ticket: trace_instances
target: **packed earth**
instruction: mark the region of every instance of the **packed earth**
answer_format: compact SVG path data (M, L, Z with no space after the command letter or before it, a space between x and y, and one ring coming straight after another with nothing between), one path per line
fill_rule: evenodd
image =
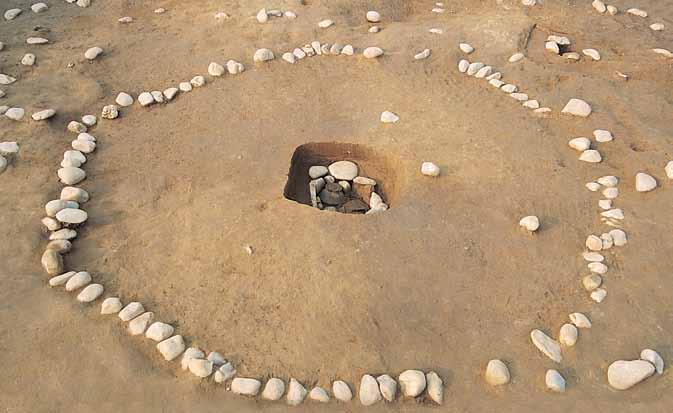
M199 1L4 0L0 5L0 221L1 334L0 408L8 412L65 411L363 411L672 412L671 378L667 365L673 358L673 40L673 0L557 1L548 0L358 1L351 0Z

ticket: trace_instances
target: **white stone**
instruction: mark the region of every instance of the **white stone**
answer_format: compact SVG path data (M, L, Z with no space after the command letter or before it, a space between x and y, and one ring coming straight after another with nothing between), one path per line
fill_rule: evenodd
M90 284L82 290L77 296L77 300L84 303L88 303L93 301L100 297L103 294L104 288L101 284Z
M382 123L396 123L400 120L399 116L392 112L388 111L385 111L381 113L380 120Z
M540 225L540 224L539 220L537 216L526 216L519 221L519 225L527 230L531 232L533 232L537 231Z
M661 31L665 29L665 25L662 23L654 23L649 26L653 31Z
M435 164L431 162L423 162L421 166L421 173L426 176L435 177L439 176L440 172L440 167Z
M64 200L58 199L60 200L51 200L45 204L45 212L48 217L55 217L58 212L66 208L77 208L80 206L75 202L71 202Z
M232 380L231 386L231 391L236 394L248 396L256 396L258 393L262 383L258 380L250 378L245 378L237 377Z
M499 89L503 91L503 92L511 94L511 93L515 93L518 91L518 87L516 85L510 84L506 84Z
M111 119L109 120L116 119L119 115L119 110L117 106L115 105L108 105L104 106L101 113L101 117L105 119Z
M607 273L608 269L608 267L604 264L600 262L592 262L588 264L588 266L589 270L594 273L603 275Z
M552 41L547 41L545 44L545 49L553 53L558 55L560 52L559 46L556 42Z
M377 380L371 375L366 374L361 377L359 392L359 398L362 405L366 406L370 406L380 401L382 398Z
M511 93L509 96L514 99L521 102L526 101L527 101L529 97L527 94L523 93Z
M671 50L660 48L656 48L652 49L652 51L657 54L659 54L665 57L669 58L673 58L673 52L669 51Z
M584 252L582 255L585 260L589 262L603 262L604 260L604 256L599 253L595 252Z
M525 57L523 53L514 53L508 60L508 62L513 63L515 63L521 60Z
M666 175L669 179L673 179L673 161L669 161L665 167L665 171Z
M73 271L70 271L53 277L49 279L49 285L53 287L62 285L66 283L71 278L77 273Z
M380 22L381 18L381 17L380 13L376 11L371 10L366 13L366 20L373 23L377 23Z
M40 121L48 119L52 117L56 114L55 110L51 109L46 109L33 113L32 115L32 119L36 121Z
M144 334L147 328L154 318L154 312L146 312L134 318L129 322L128 326L128 330L131 335L139 335Z
M563 107L562 113L582 117L588 117L592 111L591 107L588 103L583 100L575 98L571 98L568 102L564 108Z
M588 329L592 327L592 323L586 315L582 313L577 312L569 315L569 318L572 324L573 324L578 328L583 328Z
M61 222L65 224L71 224L75 225L80 224L86 221L88 217L87 213L80 209L67 208L60 211L56 214L56 218Z
M194 358L188 361L189 371L196 376L201 378L205 378L211 375L213 370L213 364L211 361L204 359L200 359Z
M0 73L0 85L9 85L15 82L16 82L16 78L13 77L5 74Z
M205 359L205 353L198 348L194 347L190 347L185 351L181 360L181 366L182 370L189 370L189 364L190 360L195 359Z
M291 11L285 11L284 14L285 17L289 19L293 19L297 18L297 14L295 12Z
M205 85L206 81L206 80L204 76L197 75L192 78L189 83L194 87L201 87Z
M96 47L98 46L87 49L84 54L85 58L89 60L94 60L103 53L103 49L99 47Z
M211 62L208 67L207 71L208 71L209 75L217 77L222 76L225 72L225 67L222 65L215 62Z
M296 62L296 58L293 53L287 52L282 55L282 59L287 62L293 64Z
M142 92L138 97L138 102L139 102L141 106L148 106L154 103L155 103L154 97L153 97L151 93L147 92Z
M126 107L130 106L133 104L134 100L131 95L128 94L124 92L120 92L117 96L115 100L115 101L119 106Z
M463 59L459 61L458 66L458 70L462 73L466 73L470 66L470 62L464 59Z
M601 58L600 54L597 50L588 48L590 49L583 49L582 52L585 55L590 57L594 60L597 61L601 60Z
M503 385L509 383L510 379L510 373L508 368L505 363L497 359L493 359L488 362L485 373L485 378L487 382L491 385L496 386Z
M605 299L607 295L607 291L603 288L599 288L591 292L590 296L592 300L598 303L600 303Z
M644 18L648 16L648 13L640 9L636 8L631 8L626 11L626 12L633 15Z
M602 250L602 242L600 238L598 236L594 235L589 235L586 240L585 244L588 249L592 251L598 251Z
M144 308L142 304L138 302L131 302L124 307L119 313L118 315L121 320L127 322L138 316L144 312Z
M469 54L473 52L474 51L474 47L467 43L460 43L459 45L459 49L463 52L467 54Z
M618 208L614 208L616 209L610 209L606 211L601 213L602 217L614 219L618 220L622 220L625 218L624 214L622 210Z
M96 125L97 121L97 120L96 116L92 115L84 115L82 118L82 123L83 123L88 127Z
M566 386L566 382L562 375L556 370L551 369L546 372L545 378L545 382L548 389L554 392L561 393L565 392Z
M657 373L660 375L663 374L664 368L664 361L662 357L655 351L651 349L643 349L640 355L640 359L647 361L654 365Z
M286 398L287 404L291 406L296 406L302 403L305 398L307 394L307 391L302 384L295 379L291 378L289 383L288 390Z
M612 208L612 200L606 199L602 200L598 200L600 201L598 203L600 208L604 210L608 210Z
M55 219L51 217L46 217L41 220L41 221L44 226L50 231L55 231L61 228L61 224Z
M539 102L536 100L528 100L523 103L524 108L525 107L531 109L538 109L540 106Z
M253 61L256 62L263 62L273 60L275 57L273 53L270 49L262 48L263 49L258 49L255 53L253 57Z
M640 172L636 176L636 181L635 185L636 191L641 192L648 192L654 190L657 186L657 181L651 176L645 173Z
M559 343L554 340L538 329L534 329L530 334L531 340L535 346L544 354L552 360L558 363L562 361L561 349Z
M82 271L83 272L78 272L69 278L65 285L65 290L69 292L74 291L83 287L87 285L91 282L92 278L88 272Z
M334 396L338 401L344 402L348 402L353 398L352 392L348 384L340 380L338 380L333 382L332 388L332 392Z
M603 196L608 199L614 199L618 197L619 193L619 189L615 187L607 187L609 188L605 188L602 192Z
M101 314L105 315L118 313L122 308L122 303L120 299L116 297L109 297L104 300L101 305Z
M613 16L617 14L618 13L618 9L613 5L608 5L607 8L608 13Z
M483 63L479 62L474 62L469 65L466 73L470 76L474 76L477 72L485 66Z
M323 388L319 387L314 387L310 392L308 397L312 400L323 403L328 403L330 399L328 394Z
M490 66L485 66L480 69L477 72L474 76L476 77L474 78L484 78L491 75L493 71L492 67Z
M363 52L363 56L366 58L371 59L376 58L382 55L383 55L384 51L381 48L377 47L367 47Z
M605 250L610 249L613 245L613 241L612 236L608 233L604 233L600 236L602 244L602 249Z
M352 45L347 45L342 49L341 54L349 56L352 56L354 53L354 49Z
M326 20L323 20L318 23L318 27L322 28L323 29L331 27L334 23L333 21L329 19L324 19Z
M598 191L601 187L600 184L599 184L595 182L588 182L585 186L587 189L593 192L594 192Z
M270 378L266 383L264 388L261 394L262 399L274 401L280 400L283 395L285 391L285 384L281 379L277 378Z
M12 107L6 110L4 114L7 118L17 121L18 121L22 120L25 114L25 109L16 107Z
M330 173L335 179L340 180L353 180L358 174L358 166L354 163L350 161L338 161L329 165L328 169Z
M211 361L212 362L214 366L220 366L228 362L227 361L219 352L212 351L207 355L207 360Z
M62 257L59 253L55 251L50 249L46 249L43 254L41 260L42 267L44 268L45 272L51 276L54 276L63 273L63 262Z
M592 3L593 8L597 10L597 11L601 13L605 13L607 9L606 5L600 0L594 0Z
M26 53L28 54L25 54L21 61L21 64L27 66L32 66L34 65L36 61L36 57L35 55L31 53Z
M119 23L126 24L133 22L133 18L130 16L125 16L118 19L118 21Z
M185 349L185 344L182 335L176 335L157 344L156 348L162 355L166 361L171 361L178 357Z
M559 341L562 345L570 347L575 345L577 341L578 337L578 331L576 327L572 324L564 324L561 328L559 334Z
M179 90L183 92L188 92L192 90L193 88L190 82L180 82L179 85Z
M606 175L599 178L597 180L598 183L606 187L614 187L618 185L619 181L619 179L615 176L610 175Z
M420 52L414 55L414 59L417 60L423 60L428 58L431 54L431 53L430 49L425 48L422 52Z
M436 372L432 371L426 374L427 389L427 393L431 400L440 405L443 404L443 381Z
M417 397L425 390L426 386L426 380L425 375L422 371L416 370L406 370L399 375L398 380L399 381L402 394L406 397Z
M164 96L164 97L167 101L171 101L176 96L179 91L179 89L175 87L170 87L172 88L168 88L162 92Z
M592 149L582 152L582 153L578 159L585 162L590 163L599 163L602 161L602 157L600 153L596 150L590 150Z
M619 229L614 229L610 231L609 232L610 237L611 236L615 246L621 247L622 246L626 245L627 241L627 237L625 232L623 230Z
M655 368L653 364L648 361L640 360L635 360L629 361L619 360L614 362L609 366L607 374L609 385L618 390L626 390L639 383L654 374Z
M601 286L603 281L601 276L597 274L593 273L595 274L590 274L584 277L583 276L582 282L583 286L586 290L590 292L593 291Z
M574 149L581 152L585 151L589 149L591 145L591 141L587 138L583 137L578 137L570 140L568 143L569 146Z
M594 130L593 134L595 138L598 142L609 142L613 140L614 138L611 132L606 130L596 129L598 130Z
M77 234L75 230L67 228L66 228L56 231L55 231L49 236L49 240L70 240L76 238Z
M499 88L506 84L502 81L498 79L491 79L490 81L489 79L489 84L497 88Z
M222 383L231 379L237 374L236 370L230 362L226 362L216 370L215 374L214 379L216 383Z
M158 321L151 324L146 331L145 335L146 337L155 341L160 342L166 339L172 335L174 331L174 327L168 324Z
M268 20L268 14L266 10L266 9L263 8L257 13L256 18L259 23L266 23Z
M379 385L379 389L383 398L387 401L391 402L395 400L397 391L397 383L390 375L384 374L377 377L377 381Z

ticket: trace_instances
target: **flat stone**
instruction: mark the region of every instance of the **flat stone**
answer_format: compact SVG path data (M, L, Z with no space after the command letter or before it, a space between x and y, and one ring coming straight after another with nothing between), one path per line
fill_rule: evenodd
M5 19L9 21L10 20L12 20L22 13L22 10L17 8L12 8L14 9L9 9L5 11L4 16Z
M66 228L56 231L55 231L49 236L49 240L70 240L76 238L77 234L76 230Z
M591 106L583 100L575 98L571 98L561 112L564 114L569 114L574 116L583 117L587 117L591 114L592 110Z
M346 382L338 380L333 382L332 387L332 391L335 398L336 399L341 402L350 402L353 396L351 389Z
M80 209L67 208L60 211L56 214L56 219L65 224L71 224L75 225L80 224L86 221L89 215L84 211Z
M230 362L226 362L216 370L214 377L215 383L222 383L231 379L237 374L237 371Z
M181 366L182 370L189 370L189 364L190 360L195 359L205 359L205 353L197 347L191 347L186 349L181 360Z
M459 72L464 73L466 73L469 68L470 64L470 62L464 59L461 59L458 64L458 68Z
M109 297L104 300L101 305L101 314L105 315L118 313L122 308L122 303L120 299L116 297Z
M141 314L145 311L143 305L138 302L131 302L124 307L118 314L119 318L123 321L126 322L130 321Z
M25 54L21 61L21 64L27 66L32 66L34 65L36 61L36 57L35 55L31 53L26 53L28 54Z
M629 361L619 360L614 362L609 366L607 374L610 386L618 390L626 390L637 384L654 374L655 368L653 364L648 361L640 360L635 360Z
M180 82L178 86L179 90L183 92L188 92L192 91L193 87L191 83L189 82Z
M352 56L354 53L354 48L351 44L344 46L344 47L341 52L341 54L349 56Z
M296 58L293 53L287 52L282 55L282 59L287 62L293 64L296 62Z
M19 146L17 142L0 142L0 155L9 157L17 154L19 150Z
M566 382L562 375L556 370L551 369L546 372L545 379L545 383L548 389L554 392L561 393L565 392L566 386Z
M533 343L541 352L554 361L558 363L562 361L561 349L559 343L552 339L544 333L538 329L534 329L531 333L531 339Z
M619 181L619 179L615 176L607 175L609 176L603 176L597 179L597 182L602 185L608 187L614 187L618 185Z
M599 288L591 292L590 297L594 302L600 303L605 299L607 295L607 291L603 288Z
M371 10L366 13L366 20L369 22L375 23L379 23L381 21L381 17L380 13L376 11Z
M474 51L474 47L467 43L460 43L459 46L459 48L463 53L470 54Z
M423 60L428 58L431 54L431 50L426 48L422 51L414 55L414 59L417 60Z
M602 285L602 278L600 275L593 273L595 274L590 274L584 277L583 276L582 282L583 286L586 290L590 292L593 291L598 288Z
M231 386L231 391L236 394L248 396L253 396L253 397L257 395L261 386L261 382L258 380L250 378L245 378L237 377L232 380Z
M211 62L208 67L208 73L212 76L218 77L223 75L225 72L225 67L222 65L215 62Z
M613 241L614 245L620 247L626 245L627 241L627 236L626 234L623 230L619 229L614 229L610 231L609 232L609 236L610 235Z
M52 287L59 286L64 284L77 273L73 271L70 271L53 277L49 279L49 285Z
M514 53L508 60L508 62L513 63L515 63L522 60L525 57L523 53Z
M197 75L192 78L189 83L194 87L201 87L205 85L206 84L206 80L204 76Z
M302 384L301 384L295 379L291 377L289 384L288 390L286 398L287 404L291 406L296 406L302 403L305 398L307 394L307 391Z
M9 85L15 82L16 82L16 78L13 77L5 74L0 73L0 85Z
M152 322L154 318L154 312L146 312L134 318L129 322L128 326L128 330L131 335L139 335L144 334L147 328Z
M22 108L15 107L11 107L5 111L4 115L8 118L13 120L18 121L22 120L25 114L25 110Z
M366 406L370 406L380 401L382 398L377 380L371 375L366 374L361 377L359 392L359 398L362 405Z
M100 284L90 284L84 288L77 296L77 300L84 303L88 303L93 301L97 299L102 295L104 291L104 287Z
M69 292L77 290L89 284L92 280L91 275L85 271L75 273L66 283L65 286L65 290Z
M185 344L182 335L176 335L157 344L157 350L161 353L165 360L172 361L185 351Z
M233 60L229 60L226 64L227 70L229 74L236 75L241 73L245 71L245 68L243 64L239 62Z
M139 102L141 106L148 106L154 103L155 103L154 97L153 97L151 93L147 92L142 92L138 97L138 102Z
M585 55L590 57L594 60L597 61L601 60L601 58L600 54L597 50L593 49L583 49L582 52Z
M406 397L417 397L425 390L426 386L426 380L425 375L422 371L416 370L406 370L399 375L398 380L399 381L402 394Z
M277 378L270 378L266 383L264 388L261 394L262 399L274 401L280 400L283 395L285 391L285 384L281 379Z
M66 201L73 201L79 203L86 203L89 199L89 195L84 189L76 187L64 187L61 192L60 199Z
M597 142L609 142L613 140L614 138L611 132L606 130L599 129L595 130L594 130L593 134Z
M377 380L381 394L386 401L391 402L395 400L397 392L397 383L390 375L384 374L377 377Z
M673 161L669 161L665 167L665 171L666 175L669 179L673 179Z
M334 23L333 21L329 19L324 19L326 20L323 20L318 23L318 27L322 28L323 29L328 28L334 25Z
M642 17L644 18L648 16L648 13L643 10L636 8L631 8L626 11L626 12L635 16Z
M60 254L65 254L71 251L72 247L72 243L70 241L66 240L54 240L52 241L51 241L47 244L46 249L50 249L55 251Z
M470 76L474 76L477 72L485 66L483 63L479 62L474 62L469 64L466 74Z
M491 385L496 386L503 385L509 383L510 379L510 373L508 368L502 360L494 359L489 361L486 368L485 377L486 381Z
M353 180L358 174L358 166L354 162L348 161L338 161L329 165L328 169L330 173L335 179L340 180Z
M516 85L510 84L505 84L499 89L506 93L515 93L518 91L518 87Z

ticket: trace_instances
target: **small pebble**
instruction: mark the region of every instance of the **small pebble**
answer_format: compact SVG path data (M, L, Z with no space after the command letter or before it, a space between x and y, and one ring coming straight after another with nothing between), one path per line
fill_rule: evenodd
M640 172L636 176L636 180L635 187L637 192L648 192L656 189L657 185L657 181L653 177L648 174Z
M489 361L486 368L485 377L486 381L491 385L496 386L503 385L509 383L510 379L510 373L508 368L502 360L494 359Z
M664 361L662 357L655 351L650 349L644 349L640 355L640 359L647 361L651 363L655 366L656 371L659 375L663 374L664 368Z
M514 53L508 60L508 62L513 63L515 63L522 60L525 57L523 53Z
M100 297L103 294L104 288L101 284L90 284L82 290L77 296L77 300L84 303L88 303L93 301Z
M264 388L261 394L262 399L273 401L279 400L283 395L285 391L285 384L281 379L277 378L270 378L266 383Z
M554 392L561 393L565 392L566 386L566 382L560 373L556 370L551 369L546 372L545 378L545 382L548 389Z
M101 305L101 314L105 315L118 313L122 308L122 303L120 299L116 297L109 297L104 300Z
M439 176L440 172L440 167L435 164L431 162L423 162L421 166L421 173L426 176L435 177Z
M171 361L178 357L185 349L185 344L182 335L176 335L157 344L157 349L167 361Z
M400 118L394 113L389 111L385 111L381 113L380 120L383 123L396 123L398 122Z
M576 312L569 315L569 318L571 322L572 323L578 328L590 329L592 326L592 324L588 317L582 313L580 313Z
M417 397L425 390L426 386L426 380L425 375L422 371L416 370L406 370L399 375L398 380L402 394L406 397Z
M568 347L573 346L576 344L578 337L578 331L576 327L572 324L565 324L560 328L559 338L559 342L563 345Z
M397 383L390 375L385 374L377 377L377 381L379 384L379 388L382 396L386 401L391 402L395 400L397 392Z
M363 56L366 58L371 59L379 57L384 53L382 49L378 47L367 47L363 52Z
M236 394L248 396L252 396L253 397L257 395L261 386L261 382L258 380L250 378L245 378L237 377L232 380L231 386L231 391Z
M543 332L537 329L536 329L531 332L530 336L533 343L541 352L554 361L558 363L562 361L561 349L559 343L554 340L548 336Z
M307 395L307 391L302 384L295 379L291 378L289 383L288 390L286 398L287 404L291 406L296 406L302 403Z
M118 315L121 320L127 322L138 316L144 312L144 308L141 303L137 302L131 302L124 307L119 313Z
M608 383L614 388L618 390L626 390L646 379L654 374L656 370L654 365L648 361L642 360L635 360L629 361L619 360L614 362L609 366L607 374L608 378Z
M81 271L83 272L78 272L68 279L65 285L65 290L69 292L74 291L83 287L89 284L92 280L91 275L85 271Z
M537 216L526 216L519 221L519 225L527 230L531 232L536 232L539 228L540 224L539 220Z
M376 403L382 399L380 391L378 382L373 376L366 374L361 379L359 391L359 395L360 401L363 406L370 406Z
M583 100L575 98L571 98L568 102L564 108L563 107L562 113L580 117L588 117L592 111L591 107L588 103Z
M351 390L347 383L343 381L338 380L333 382L332 388L332 392L337 400L343 402L348 402L352 399L353 395Z

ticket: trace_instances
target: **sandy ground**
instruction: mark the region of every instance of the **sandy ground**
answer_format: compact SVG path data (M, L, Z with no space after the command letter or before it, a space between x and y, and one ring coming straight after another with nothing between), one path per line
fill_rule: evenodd
M550 2L526 11L517 2L446 1L449 13L431 14L432 2L374 1L367 4L349 1L268 4L258 0L243 2L96 2L87 10L56 0L42 16L26 11L14 21L0 23L1 71L19 78L0 102L28 109L55 108L60 113L50 122L0 120L0 141L15 140L21 144L20 155L0 177L0 282L0 412L101 411L286 411L284 404L246 401L165 363L147 340L129 337L121 323L99 315L98 305L82 306L64 291L50 291L38 263L46 238L40 226L44 203L59 196L56 169L72 136L64 132L66 122L84 113L98 113L120 91L162 90L206 71L209 62L236 59L249 66L243 76L217 79L168 105L124 110L121 120L101 122L93 131L100 144L86 165L89 221L66 260L68 268L87 270L124 301L140 300L163 321L173 323L192 344L227 355L243 375L264 378L275 376L327 387L336 378L356 384L363 373L398 373L410 367L437 371L446 382L444 407L408 401L364 409L356 402L346 405L306 403L296 411L416 411L427 408L450 412L511 411L669 411L673 408L668 371L625 393L609 389L604 375L614 359L636 358L642 348L656 348L666 361L673 360L671 282L673 191L662 170L673 154L673 65L648 49L672 46L670 30L655 34L646 26L657 20L673 27L673 5L666 1L639 1L653 18L599 16L587 2ZM383 183L392 209L376 216L352 216L322 212L283 198L292 151L307 142L343 142L369 146L375 163L391 166L375 178ZM586 235L607 230L598 220L597 195L586 191L584 183L610 173L622 179L617 205L625 210L629 246L608 252L607 300L598 306L589 300L579 281L586 271L580 254ZM470 58L496 65L507 79L555 110L549 118L537 118L487 84L457 73L458 41L468 41L478 49ZM280 61L253 66L254 49L267 46L279 54L314 40L384 47L387 56L374 62L357 57L321 57L290 65ZM557 366L534 349L527 335L535 327L554 335L574 310L588 313L594 324ZM599 128L612 130L617 140L597 146L605 158L599 166L580 163L566 141ZM544 39L549 34L568 34L576 51L590 46L601 51L602 61L571 63L544 52ZM509 363L514 382L502 389L488 388L481 377L487 360L498 357ZM558 114L570 97L584 97L596 111L587 121ZM554 396L544 390L544 372L557 367L568 381L568 393ZM274 19L261 26L252 17L260 7L296 10L298 20ZM636 194L632 177L640 170L648 170L662 184L654 193ZM384 15L381 33L368 35L362 16L371 7ZM517 228L519 217L538 214L544 226L532 237ZM438 180L420 176L417 168L425 159L439 163L444 174ZM94 63L84 62L83 52L93 45L104 47L106 54ZM51 46L27 46L23 41L37 30L51 40ZM382 125L377 119L382 110L392 110L403 118L398 125ZM528 44L526 62L506 64L507 57ZM17 64L27 51L37 54L38 64L30 69ZM411 56L427 46L433 53L429 60L415 63ZM332 17L337 26L321 32L315 22ZM29 7L25 1L5 0L2 8ZM212 16L224 10L233 18L218 24ZM125 14L137 19L129 26L116 23ZM615 69L632 76L627 83L614 75ZM429 27L444 28L443 36L428 34ZM169 10L160 16L151 11L160 6Z

